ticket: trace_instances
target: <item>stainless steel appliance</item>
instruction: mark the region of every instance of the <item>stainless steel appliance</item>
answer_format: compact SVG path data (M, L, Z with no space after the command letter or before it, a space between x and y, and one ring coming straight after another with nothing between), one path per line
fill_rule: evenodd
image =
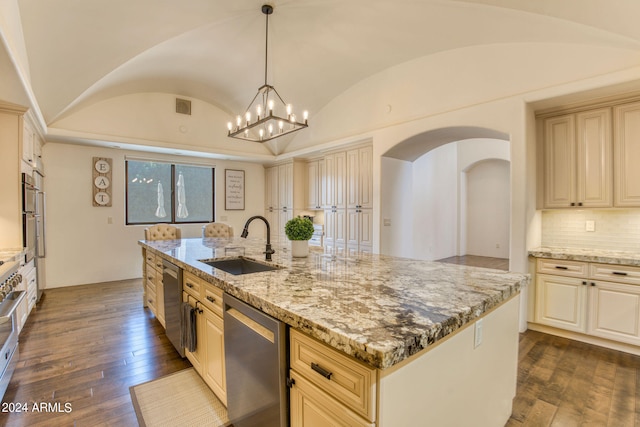
M0 265L0 379L0 400L2 400L16 366L19 356L18 343L17 320L16 309L25 297L25 292L13 290L18 286L22 279L21 275L17 273L19 266L19 262L14 261L10 262L5 262Z
M22 203L23 225L23 245L27 250L25 256L25 262L30 262L35 256L37 240L36 233L36 207L37 189L34 180L30 175L23 173L22 176Z
M227 406L230 422L236 427L284 427L288 425L288 389L286 385L287 361L286 354L286 328L285 324L261 312L247 304L229 295L224 294L224 336L227 385Z
M35 213L36 227L35 232L36 236L35 251L35 265L37 272L37 301L39 301L46 286L45 280L46 236L46 223L45 219L46 203L46 193L42 191L44 183L44 174L40 169L36 169L33 176L35 182L36 194Z
M168 261L163 260L163 272L164 302L166 333L167 336L181 356L185 357L184 349L181 344L182 324L181 320L182 318L182 269Z

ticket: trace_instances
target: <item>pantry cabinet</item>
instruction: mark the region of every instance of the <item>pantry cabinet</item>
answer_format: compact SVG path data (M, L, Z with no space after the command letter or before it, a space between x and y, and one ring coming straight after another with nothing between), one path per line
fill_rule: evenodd
M539 258L536 263L535 322L544 325L619 342L640 346L640 267Z
M614 149L615 191L614 205L620 207L640 207L640 102L635 102L614 107L615 128L614 133Z
M544 120L544 208L555 208L582 207L588 208L601 207L611 207L613 203L613 186L611 108L600 109L548 118Z

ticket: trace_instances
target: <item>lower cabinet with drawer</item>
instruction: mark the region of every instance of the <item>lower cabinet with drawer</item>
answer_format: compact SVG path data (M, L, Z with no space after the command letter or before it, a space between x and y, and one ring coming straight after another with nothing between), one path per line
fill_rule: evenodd
M636 267L572 261L545 259L537 259L535 322L540 324L601 338L634 345L640 345L640 268Z
M144 305L150 308L163 327L166 327L164 312L164 296L163 273L162 258L153 254L145 249L144 254L145 263L144 266Z
M190 352L185 349L185 354L199 374L224 405L227 401L224 347L224 338L222 298L223 294L222 290L185 270L183 277L183 301L188 302L197 309L196 339L197 343L195 352Z
M293 329L290 332L290 377L294 381L290 391L291 427L330 425L359 426L375 426L376 404L376 370L329 347Z

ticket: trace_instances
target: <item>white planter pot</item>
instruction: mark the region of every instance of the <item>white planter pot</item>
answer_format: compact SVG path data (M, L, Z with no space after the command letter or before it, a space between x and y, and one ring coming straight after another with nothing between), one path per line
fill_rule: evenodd
M309 252L308 240L292 240L291 242L291 246L292 256L295 257L307 257Z

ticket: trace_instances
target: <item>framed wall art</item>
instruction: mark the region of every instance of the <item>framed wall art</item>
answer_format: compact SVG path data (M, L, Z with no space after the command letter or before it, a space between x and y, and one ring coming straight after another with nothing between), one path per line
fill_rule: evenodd
M225 169L225 210L245 210L245 171L241 170Z

